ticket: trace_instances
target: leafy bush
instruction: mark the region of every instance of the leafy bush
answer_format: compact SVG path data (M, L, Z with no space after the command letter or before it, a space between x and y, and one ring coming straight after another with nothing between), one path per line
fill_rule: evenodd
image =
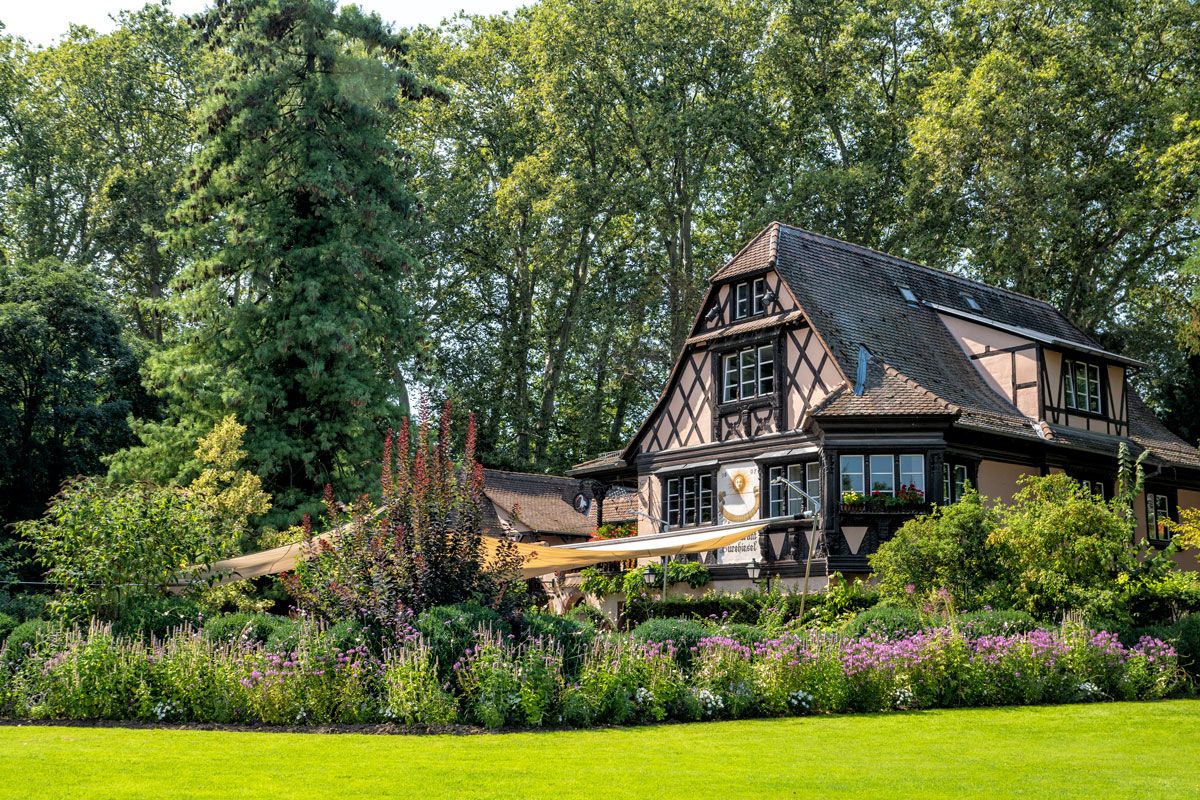
M17 619L7 614L0 613L0 645L1 647L16 627L20 624Z
M275 615L242 613L232 613L212 617L204 622L203 633L210 641L223 643L241 641L261 644L266 644L278 629L288 627L289 619Z
M205 494L177 488L165 488L142 484L113 486L98 478L78 478L66 483L42 519L16 523L17 530L32 544L38 561L47 568L46 577L59 588L50 607L65 618L85 619L93 615L116 619L121 611L147 598L162 596L184 565L210 562L229 553L238 536L218 526L218 514Z
M434 420L423 418L414 441L410 441L408 419L396 437L389 430L384 441L381 480L383 507L377 510L372 503L358 503L338 530L336 548L327 539L313 539L286 585L301 607L330 622L354 618L376 641L394 645L410 634L409 612L420 613L438 606L481 601L513 613L520 607L526 584L520 578L521 557L507 538L485 540L480 509L485 472L474 460L475 422L471 417L460 463L454 463L450 408L447 403L433 434ZM327 491L327 520L331 525L344 517Z
M415 618L415 626L431 651L438 665L439 673L444 677L450 675L450 667L474 644L479 629L486 629L498 634L507 634L511 632L509 624L495 610L473 603L431 607Z
M1190 614L1171 624L1147 627L1139 630L1135 640L1147 636L1168 641L1176 649L1181 667L1194 677L1200 676L1200 614Z
M575 618L540 612L527 612L522 621L522 639L541 639L555 643L563 652L564 669L568 675L576 675L597 634L595 627L590 623Z
M12 630L4 644L4 663L10 668L15 667L31 650L41 639L57 629L57 625L47 620L32 619L18 625Z
M946 591L959 608L979 608L991 598L997 578L996 559L989 541L998 521L998 514L984 503L979 494L971 489L955 504L935 508L931 514L920 516L907 522L869 558L883 596L896 602L912 604L936 591Z
M1038 622L1026 612L1009 610L983 610L964 614L958 616L958 625L964 634L970 636L993 636L1029 633L1038 628Z
M879 606L859 613L846 627L845 634L850 637L861 638L867 637L891 640L904 638L918 633L926 627L922 621L919 613L910 608Z
M15 618L20 622L43 617L51 596L47 594L22 592L12 593L0 589L0 613L4 613Z
M118 635L137 635L163 637L173 629L189 625L197 625L200 620L200 610L196 603L190 599L175 597L162 597L158 598L147 598L127 608L113 624L113 632Z
M671 644L680 663L685 664L690 661L692 649L704 638L714 632L711 628L695 620L675 619L651 619L639 625L631 631L630 636L636 642L642 643Z

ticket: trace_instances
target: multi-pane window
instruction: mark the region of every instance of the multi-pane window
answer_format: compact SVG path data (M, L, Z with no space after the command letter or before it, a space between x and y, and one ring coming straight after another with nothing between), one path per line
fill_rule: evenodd
M1170 539L1170 535L1168 527L1171 520L1170 509L1170 500L1168 495L1149 492L1145 494L1146 500L1147 533L1150 539L1164 541Z
M865 493L866 482L865 459L863 455L842 455L840 459L840 484L842 492L850 492Z
M775 366L774 349L770 344L745 349L724 355L722 362L722 402L730 402L742 399L750 399L771 394L775 390L774 379Z
M924 454L873 454L869 456L857 455L844 455L840 457L841 488L843 492L855 492L860 494L893 496L917 491L924 495L925 489Z
M820 467L817 461L800 464L773 466L768 469L769 500L768 517L794 516L810 510L808 500L794 488L799 487L811 498L820 498ZM786 478L786 483L779 479Z
M734 319L740 319L763 313L765 306L766 283L764 278L757 278L752 281L736 284L734 291L735 298Z
M871 494L895 495L895 487L894 457L888 454L883 455L871 455L869 461Z
M958 502L966 492L966 487L969 479L967 466L962 464L954 464L946 461L943 465L943 503L947 504Z
M1063 360L1063 388L1064 404L1066 408L1098 414L1102 413L1100 371L1097 365L1075 360Z
M664 499L664 519L669 528L712 524L714 517L713 475L706 472L693 475L672 476L665 480Z
M901 454L899 458L899 464L900 482L903 487L918 491L924 494L925 490L925 477L924 456L920 454Z
M1105 482L1100 480L1082 479L1080 482L1083 488L1102 500L1106 499L1106 486Z

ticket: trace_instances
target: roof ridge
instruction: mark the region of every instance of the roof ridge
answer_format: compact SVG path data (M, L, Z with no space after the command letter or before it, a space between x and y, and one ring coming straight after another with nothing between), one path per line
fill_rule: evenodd
M770 234L771 240L769 247L772 253L771 262L775 262L777 258L778 246L778 232L782 224L777 221L773 221L756 234L719 268L713 272L709 279L710 283L714 281L754 245L765 235Z
M536 473L488 467L484 467L485 472L499 473L504 475L544 479L548 478L569 481L574 481L575 479L569 476L559 475L548 473Z
M950 278L958 282L1007 294L1046 306L1067 319L1065 314L1048 301L1010 288L997 286L960 275L950 271L932 267L910 259L850 241L786 223L775 222L773 224L790 229L804 235L821 239L920 269L936 276Z

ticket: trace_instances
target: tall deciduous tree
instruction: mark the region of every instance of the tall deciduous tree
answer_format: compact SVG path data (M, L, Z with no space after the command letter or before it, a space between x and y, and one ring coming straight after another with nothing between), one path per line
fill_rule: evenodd
M145 432L161 439L232 412L247 426L246 450L280 507L292 509L318 496L324 483L355 484L387 419L407 409L401 363L413 350L416 326L404 284L412 261L404 243L413 235L415 203L405 184L406 162L387 134L399 104L431 92L406 66L406 39L352 6L338 10L332 0L221 0L194 21L202 39L223 65L221 76L196 114L201 141L185 180L186 197L173 215L179 230L173 245L192 259L177 281L185 331L153 366L151 377L173 401L174 424Z
M66 477L100 470L100 457L130 443L132 437L126 419L143 397L139 384L137 359L122 338L121 322L111 313L96 280L79 269L50 259L32 265L0 264L0 522L37 516Z
M981 278L1050 300L1086 329L1098 331L1120 314L1132 291L1152 286L1177 270L1198 230L1189 213L1196 205L1200 140L1200 50L1196 46L1200 8L1186 0L1115 0L1099 4L1074 0L1030 3L1019 0L967 0L947 6L945 31L933 43L939 63L910 136L914 147L913 214L921 229L911 239L914 251L942 265L965 267Z

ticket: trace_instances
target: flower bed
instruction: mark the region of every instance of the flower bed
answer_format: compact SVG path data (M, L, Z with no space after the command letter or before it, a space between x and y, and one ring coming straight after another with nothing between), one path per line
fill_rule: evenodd
M1162 698L1184 683L1173 648L1149 636L1127 649L1111 634L1075 628L972 637L948 626L893 640L812 632L786 635L750 645L723 634L704 637L682 654L671 641L639 643L619 633L599 639L576 667L564 660L561 647L550 638L518 639L485 630L441 678L432 653L418 638L386 654L372 654L364 646L340 647L326 630L306 624L294 649L275 652L256 642L214 643L190 629L151 643L114 636L107 626L53 633L0 661L0 707L4 716L33 719L99 719L273 724L278 725L389 722L430 725L464 722L491 728L565 726L903 709Z

